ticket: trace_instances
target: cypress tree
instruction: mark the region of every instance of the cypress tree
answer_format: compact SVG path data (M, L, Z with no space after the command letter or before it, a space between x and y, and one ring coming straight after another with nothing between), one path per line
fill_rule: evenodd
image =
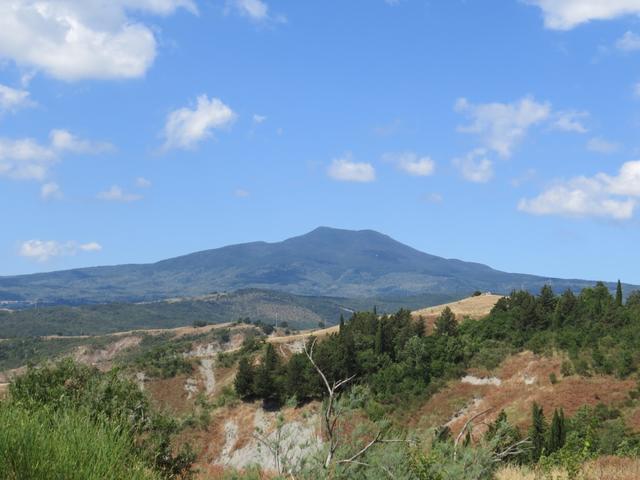
M268 343L261 364L258 368L255 376L254 389L255 394L264 400L279 400L280 394L276 380L279 368L279 359L275 350L272 344Z
M617 285L615 301L615 303L617 307L621 307L623 304L623 292L621 282L622 281L618 280Z
M532 406L532 424L529 433L532 447L530 453L532 462L536 464L544 451L545 443L546 423L544 417L543 408L534 402Z
M293 355L286 366L286 387L289 394L295 394L299 402L306 399L310 394L306 372L308 361L304 354L299 353Z
M377 320L376 332L375 337L374 350L377 355L381 355L384 351L384 339L383 322L381 318Z
M342 372L341 373L344 378L355 374L358 372L358 366L356 358L356 349L352 331L347 330L341 338L341 368Z
M564 414L562 410L560 412L555 408L551 425L549 432L548 453L552 453L557 451L561 449L564 445L566 437L565 431Z
M339 328L339 334L341 337L344 333L345 325L344 318L343 314L340 315Z
M241 398L248 398L254 394L253 385L254 387L254 370L247 357L243 356L239 362L239 367L234 382L234 386L237 393Z

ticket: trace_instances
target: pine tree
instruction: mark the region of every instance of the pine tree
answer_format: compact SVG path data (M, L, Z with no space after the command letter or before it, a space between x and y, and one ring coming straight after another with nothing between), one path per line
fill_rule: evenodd
M345 330L345 325L344 318L343 314L340 315L339 328L339 335L341 336L344 334Z
M254 394L254 371L252 366L247 358L243 356L239 362L239 367L234 382L235 389L240 398L248 398Z
M549 439L547 449L549 453L553 453L561 449L564 445L566 437L565 431L564 414L561 409L560 412L556 409L554 412L549 434Z
M535 464L539 459L544 451L545 443L546 424L542 407L535 402L532 404L532 424L529 432L529 436L531 443L531 459Z
M435 326L435 333L438 335L442 335L455 336L457 333L457 327L456 316L448 306L442 312L436 321Z
M623 294L622 285L620 280L618 280L617 285L615 301L615 303L617 307L621 307L623 304Z

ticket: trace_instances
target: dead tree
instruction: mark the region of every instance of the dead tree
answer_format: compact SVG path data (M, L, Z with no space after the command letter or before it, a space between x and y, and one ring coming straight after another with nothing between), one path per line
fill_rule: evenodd
M367 465L357 460L361 457L372 447L381 441L382 432L380 432L366 445L351 457L345 459L337 460L334 457L340 442L340 440L337 430L340 412L336 407L336 402L339 390L354 379L355 375L349 377L341 380L330 383L326 376L315 361L313 356L317 338L314 339L310 347L306 344L304 352L311 363L322 379L328 395L326 406L323 416L323 421L329 447L324 464L324 469L329 469L332 464L354 464Z

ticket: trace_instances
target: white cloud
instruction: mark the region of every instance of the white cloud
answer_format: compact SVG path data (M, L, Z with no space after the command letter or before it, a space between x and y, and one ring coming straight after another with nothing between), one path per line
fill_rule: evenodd
M0 4L0 56L14 61L20 66L33 67L59 79L70 81L91 78L109 79L114 78L134 78L143 76L156 58L156 41L152 28L129 16L133 12L156 15L169 15L181 8L197 13L196 4L191 0L3 0Z
M471 182L478 183L485 183L493 178L493 164L491 160L487 158L487 151L484 149L476 149L462 158L457 158L453 160L453 164L460 172L465 179Z
M640 50L640 36L628 30L616 43L617 48L623 51L629 52L636 51Z
M627 15L640 14L640 0L524 0L529 4L537 6L542 9L544 18L545 26L550 29L561 30L569 30L581 24L594 20L608 20Z
M285 23L287 20L284 15L279 15L273 16L270 12L268 4L262 0L227 0L227 10L232 9L236 11L241 15L246 17L256 22L270 22Z
M80 250L87 252L94 252L101 251L102 247L99 243L95 242L90 242L88 243L79 245Z
M94 142L82 139L63 129L56 129L51 131L50 136L51 144L54 149L61 152L66 151L78 154L98 154L107 152L113 150L114 147L110 144L105 142Z
M50 145L43 145L32 139L28 138L13 140L15 139L0 138L0 176L18 180L31 180L44 181L49 174L50 168L60 160L60 155L65 152L76 153L95 154L110 150L112 146L106 143L95 143L80 139L63 130L53 130L50 135Z
M595 137L590 139L587 143L587 149L592 152L604 154L612 154L617 152L620 150L620 146L618 143L612 142L600 137Z
M255 114L253 116L253 122L257 124L260 124L266 121L267 117L263 115Z
M143 177L138 177L135 182L137 187L142 188L149 188L152 186L152 182L149 180Z
M236 114L220 100L216 98L209 99L206 95L200 95L197 100L197 105L191 109L187 107L176 110L170 113L167 119L164 131L165 144L162 149L166 150L174 148L189 149L194 148L199 142L212 136L212 130L229 126L236 119Z
M569 110L571 111L561 111L554 114L554 120L552 124L552 128L562 131L579 133L583 134L588 132L587 128L582 123L580 120L589 116L589 112Z
M29 138L16 140L0 138L0 176L5 176L12 179L21 180L36 180L40 181L45 179L51 167L57 160L57 154L49 147L40 145L34 140Z
M327 172L330 177L338 181L357 182L365 183L375 181L375 168L369 163L361 163L353 161L350 153L340 158L334 159L328 169Z
M45 262L54 257L65 256L71 256L76 254L80 251L85 252L96 252L102 250L102 246L96 242L92 242L84 244L79 244L75 241L61 242L50 240L46 241L40 240L29 240L22 243L19 248L19 255L31 259L41 262Z
M466 114L472 122L468 125L459 127L459 131L478 135L484 147L494 151L504 158L510 157L514 148L525 136L529 128L549 118L551 114L551 106L548 102L542 103L537 102L531 97L525 97L521 100L511 103L503 103L471 104L464 98L458 99L455 106L456 111Z
M29 98L29 92L25 90L19 90L0 84L0 113L5 112L12 112L18 109L34 105Z
M234 196L238 198L246 198L250 196L250 192L244 189L236 189L234 192Z
M419 157L415 152L404 152L400 153L388 153L383 155L383 160L389 162L393 163L401 170L410 175L417 176L428 176L433 174L435 170L435 163L429 156Z
M640 98L640 81L633 86L634 97L635 96L636 98Z
M42 185L41 188L41 198L45 200L55 199L59 199L63 197L63 194L58 184L54 182L50 182Z
M573 217L595 217L610 218L616 220L626 220L633 216L640 193L640 161L633 161L623 164L618 174L613 176L603 173L599 173L592 177L577 177L565 182L559 182L549 188L533 199L522 199L518 206L519 210L536 215L557 215Z
M129 193L125 192L122 188L114 184L110 189L104 191L97 194L97 198L101 200L108 201L122 202L125 203L137 201L142 199L144 197L142 195Z

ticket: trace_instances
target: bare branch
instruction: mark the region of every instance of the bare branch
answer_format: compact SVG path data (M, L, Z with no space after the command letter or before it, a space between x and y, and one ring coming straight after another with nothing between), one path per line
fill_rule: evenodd
M529 448L519 448L532 444L528 437L525 439L517 442L509 446L501 452L494 455L494 462L499 462L503 461L506 457L516 456L529 450Z
M337 463L341 464L344 463L349 463L354 461L358 458L363 455L374 445L379 441L382 434L381 430L380 433L379 431L373 440L372 440L364 447L358 452L354 455L348 459L338 461Z
M494 409L491 407L477 414L472 417L466 422L456 438L454 444L454 453L453 455L455 460L457 457L457 448L460 441L464 433L468 428L471 423L476 419L484 415Z

